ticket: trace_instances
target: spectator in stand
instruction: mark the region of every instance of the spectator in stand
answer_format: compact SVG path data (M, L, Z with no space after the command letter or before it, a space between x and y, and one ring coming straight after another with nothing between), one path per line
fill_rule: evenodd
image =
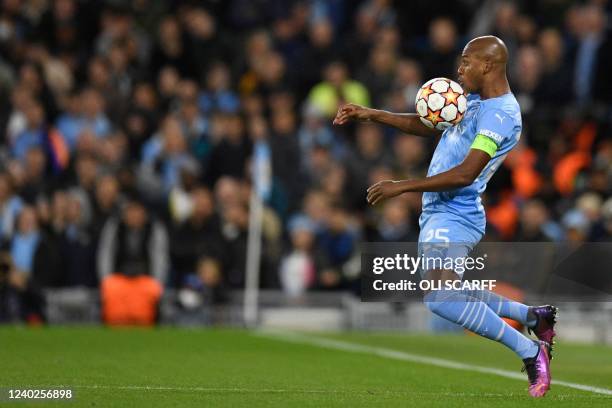
M92 228L97 239L104 225L109 218L117 215L119 208L121 199L119 182L115 176L108 174L100 176L96 181L95 191L94 214L92 221Z
M303 168L307 167L304 159L310 156L314 148L318 145L331 147L332 155L337 159L341 159L345 153L345 147L341 141L337 138L329 127L327 119L321 110L315 106L307 103L303 108L302 117L302 124L298 132L298 137L300 148L300 153L302 157L301 163Z
M271 149L272 159L272 174L280 183L290 203L298 203L303 193L304 177L302 166L302 159L297 132L297 120L293 111L289 110L277 110L272 113L272 129L271 136L267 139Z
M422 74L420 65L416 61L409 59L400 59L396 66L396 71L393 85L400 94L400 103L393 108L399 111L414 112L415 110L414 101L416 100L416 96L423 82Z
M90 215L94 209L94 205L96 182L99 172L99 162L96 156L89 154L81 154L76 159L75 166L75 180L73 180L70 186L70 190L74 195L79 197L83 206L81 210Z
M82 127L81 120L83 109L81 96L81 92L73 92L65 96L64 111L58 118L56 122L56 126L59 131L67 142L69 147L73 150L75 149L77 140Z
M171 241L170 250L175 281L183 285L188 275L196 274L198 258L205 255L223 261L226 265L229 261L227 251L221 232L221 226L219 218L215 212L214 202L211 192L204 187L196 187L190 194L191 208L189 217L183 222L174 227L170 237Z
M321 233L317 241L317 245L321 250L323 254L329 262L329 267L319 272L318 280L319 286L324 289L333 289L346 288L350 279L355 277L349 273L350 266L349 262L354 255L356 250L358 236L357 232L352 228L349 216L346 210L341 206L335 203L331 208L327 224L325 228Z
M563 215L562 224L566 230L566 238L569 243L574 244L579 244L585 242L588 236L591 225L586 215L577 209L572 209Z
M421 59L425 72L432 78L449 76L449 74L455 72L458 42L456 25L450 18L444 17L438 17L431 22L429 28L429 46L423 54Z
M299 65L303 67L298 74L299 76L299 84L298 93L302 98L321 78L321 67L325 66L332 62L336 55L334 29L330 21L322 18L314 21L309 25L308 36L309 41L302 53Z
M387 96L392 86L398 58L394 49L383 45L376 45L370 52L368 63L357 75L356 77L368 90L370 94L373 106L382 106L385 102L384 98Z
M10 146L14 145L18 135L26 130L27 125L27 121L25 113L26 109L34 103L35 101L30 91L23 86L16 86L12 89L11 96L11 109L7 112L5 112L6 118L6 135L4 139L5 143Z
M83 204L80 195L73 193L68 195L68 201L65 214L66 222L63 232L59 238L59 246L63 262L64 274L66 278L65 286L75 286L96 287L97 281L95 262L96 244L94 233L91 227L91 214L83 210Z
M245 128L243 120L238 114L227 114L222 117L224 123L224 131L222 135L222 140L217 143L213 148L204 174L204 178L208 186L214 186L217 181L220 177L225 175L241 179L245 174L245 167L247 158L251 153L251 143L245 136Z
M16 225L17 217L23 206L23 201L13 190L13 184L9 174L5 172L0 172L0 245L11 239Z
M134 197L127 201L120 216L109 219L103 228L97 252L97 266L98 276L101 286L103 317L108 324L153 324L157 318L157 306L167 279L169 264L168 236L164 225L152 217L139 199Z
M562 35L555 27L542 30L538 39L538 45L542 59L542 68L541 77L535 95L537 104L540 105L560 104L564 105L571 101L567 99L567 94L568 90L558 84L566 84L571 82L571 65L567 64L566 47L563 41Z
M392 157L385 147L383 129L368 123L358 124L356 131L356 139L353 151L348 156L346 162L346 167L349 173L348 177L350 185L346 192L349 196L352 203L358 208L362 208L365 206L363 198L363 193L369 185L368 174L376 167L382 166L389 167L392 165Z
M324 262L322 255L317 250L315 243L315 225L309 218L303 215L299 215L294 217L289 221L288 230L291 245L281 260L280 264L279 275L281 287L289 297L298 297L305 292L316 283L316 278L317 270L324 268Z
M150 198L156 201L165 199L173 186L179 182L181 169L192 159L187 147L187 141L182 129L180 122L173 116L168 116L163 122L160 132L145 145L143 151L143 159L139 171L139 182L141 191Z
M167 67L172 67L183 76L189 75L193 74L192 69L193 65L189 55L185 48L181 26L176 16L168 15L159 23L157 42L153 50L150 62L151 67L154 73L158 74L163 69Z
M222 214L222 233L227 245L227 259L228 259L225 276L229 288L243 288L245 283L245 275L247 248L248 224L248 209L245 203L241 201L228 203L224 208Z
M125 204L120 216L109 219L102 230L97 255L97 267L100 280L104 279L112 274L116 273L126 276L150 276L162 285L165 284L168 272L168 239L166 229L162 223L153 218L141 201L136 198L131 198Z
M25 321L32 324L37 324L45 320L45 299L39 287L33 279L26 273L15 268L10 252L3 250L0 253L0 323L17 323L21 321Z
M415 242L418 238L418 233L411 227L411 223L409 208L401 199L396 199L390 201L384 206L381 219L376 226L376 234L371 240L377 242Z
M334 116L340 104L347 103L354 103L365 106L370 106L370 97L367 89L359 82L350 79L348 69L345 63L337 60L330 63L324 67L323 76L324 80L311 89L308 96L308 102L320 110L329 118Z
M187 35L187 50L193 61L193 66L199 68L195 75L195 79L201 79L201 73L208 71L211 65L216 61L227 62L232 60L234 47L230 37L227 33L222 31L222 27L217 23L216 18L203 7L194 7L186 6L179 14L181 18L181 24L185 28Z
M560 241L564 238L563 231L559 225L550 219L549 211L546 207L540 200L535 199L526 202L521 210L520 218L520 222L517 234L515 238L517 241L532 242Z
M231 88L231 73L228 67L222 63L215 63L210 68L206 76L206 87L202 91L198 97L198 106L203 113L207 114L217 110L227 112L236 112L239 107L239 100L238 96Z
M28 150L23 163L16 163L15 168L22 174L13 178L19 185L19 194L27 203L35 203L42 198L56 187L54 184L47 179L47 170L48 162L46 154L41 147L33 147Z
M574 90L578 103L583 104L590 102L593 97L595 92L599 92L596 80L598 75L607 75L598 72L598 66L604 67L610 65L610 57L604 53L609 51L609 45L605 48L601 48L604 42L606 25L605 17L600 7L593 5L585 5L579 8L578 13L579 22L578 29L578 43L575 57L574 78ZM610 88L604 84L608 81L603 81L602 86L606 89Z
M24 129L15 136L12 148L12 156L20 160L24 160L28 150L34 147L43 147L44 140L43 133L45 130L45 116L43 108L41 104L34 100L31 100L25 104L23 114L24 112L25 125Z
M37 287L58 287L64 285L64 278L60 263L61 261L56 245L45 232L41 230L36 211L33 207L28 206L24 206L19 214L15 233L10 244L10 251L15 269L26 276L28 280L33 282Z
M70 105L70 113L61 117L58 123L58 127L71 150L75 149L85 131L90 131L95 137L102 138L108 136L111 131L111 124L104 111L104 100L97 90L91 88L87 88L82 91L79 96L73 96Z

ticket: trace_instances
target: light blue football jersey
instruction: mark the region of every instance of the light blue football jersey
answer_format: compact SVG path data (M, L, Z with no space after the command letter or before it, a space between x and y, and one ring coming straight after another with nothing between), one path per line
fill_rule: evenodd
M458 222L474 232L484 233L486 222L484 209L481 203L480 195L486 189L487 183L502 163L508 153L519 141L522 125L519 103L511 92L497 97L482 100L478 94L469 94L467 98L467 109L461 122L455 126L447 128L443 133L432 158L427 175L431 176L444 172L461 164L466 157L477 135L482 135L494 142L497 147L496 151L487 165L471 185L451 191L441 192L423 192L422 203L423 210L420 221L421 229L426 225L428 220L433 217L438 225L444 225L443 217L451 221ZM455 235L450 231L450 242L461 242L466 240L460 232Z

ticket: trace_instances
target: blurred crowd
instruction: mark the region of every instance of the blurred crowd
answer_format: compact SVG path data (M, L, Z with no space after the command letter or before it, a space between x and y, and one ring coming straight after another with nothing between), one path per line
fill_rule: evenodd
M9 293L20 293L22 314L36 313L38 288L79 286L96 287L109 275L150 276L168 288L188 288L203 295L204 302L222 302L228 289L244 288L253 146L265 145L271 153L273 184L263 214L262 286L298 295L308 289L334 290L358 288L359 242L416 240L421 195L408 193L373 209L366 205L365 187L379 180L424 176L436 142L365 123L336 128L330 122L340 104L350 102L400 112L414 112L414 96L423 82L435 76L455 77L457 57L468 40L480 34L498 34L510 49L509 78L523 112L524 127L520 144L507 158L483 198L488 212L488 240L527 241L604 241L612 239L612 39L609 20L612 5L605 1L534 0L529 1L461 0L451 2L370 0L94 1L64 0L1 0L0 15L0 290L5 312L12 309Z

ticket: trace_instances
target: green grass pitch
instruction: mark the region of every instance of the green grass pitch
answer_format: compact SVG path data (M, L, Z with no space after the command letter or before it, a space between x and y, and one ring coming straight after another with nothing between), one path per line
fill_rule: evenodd
M18 402L13 406L102 407L270 407L326 407L330 406L375 407L421 406L426 407L512 407L529 404L540 407L579 407L612 406L612 396L593 393L556 385L543 400L532 400L526 393L526 382L477 372L458 370L392 359L361 352L345 351L291 342L243 330L158 328L147 329L70 328L64 327L41 328L4 327L0 329L0 387L27 388L47 388L60 385L73 388L76 398L71 402ZM398 334L328 333L310 335L444 359L519 372L522 364L513 354L496 343L473 336L431 336ZM567 344L560 342L552 365L553 379L606 388L612 388L612 347ZM11 405L0 401L0 407Z

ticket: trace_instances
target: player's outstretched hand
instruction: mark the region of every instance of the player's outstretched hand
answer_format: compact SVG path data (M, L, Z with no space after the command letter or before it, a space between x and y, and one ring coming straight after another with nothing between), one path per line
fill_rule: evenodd
M402 193L401 186L399 182L390 180L385 180L377 183L371 186L367 190L367 200L369 204L374 205L386 199L394 197Z
M349 103L344 105L339 108L336 116L333 121L333 125L342 125L346 123L351 119L355 120L364 121L370 120L371 109L355 104Z

